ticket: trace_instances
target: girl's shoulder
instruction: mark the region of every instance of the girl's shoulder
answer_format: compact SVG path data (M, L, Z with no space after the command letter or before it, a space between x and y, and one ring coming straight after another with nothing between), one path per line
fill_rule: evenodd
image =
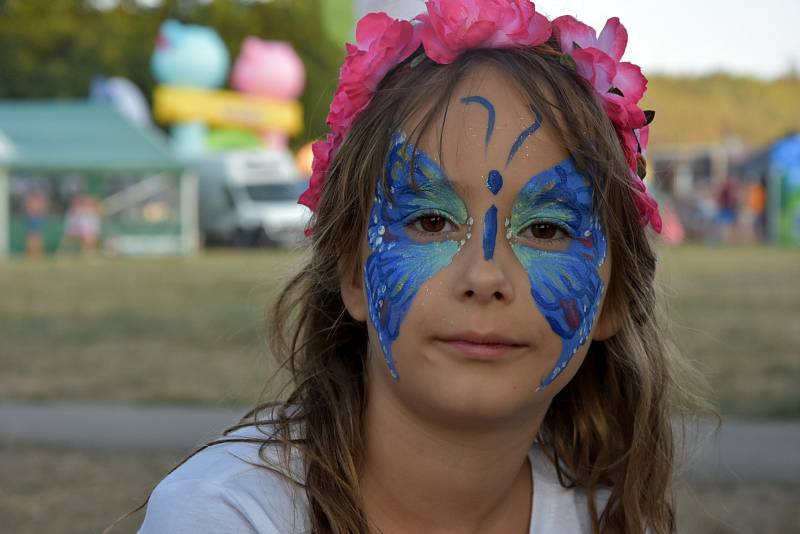
M193 456L167 476L159 483L150 496L144 521L139 532L143 534L161 532L181 533L240 532L278 533L306 531L307 501L302 486L302 469L298 458L291 459L288 471L282 467L283 453L282 446L272 443L261 448L261 443L270 437L272 428L266 425L244 427L221 437L224 442L209 446Z
M272 444L261 447L261 442L272 437L271 425L245 426L221 438L228 441L207 447L190 458L162 480L151 494L140 534L167 532L179 534L217 532L301 533L308 531L307 500L303 487L302 458L290 458L289 471L283 468L283 450L281 445ZM585 491L578 488L565 488L559 481L554 466L538 442L529 451L534 483L530 532L591 532ZM598 513L604 509L610 490L603 489L595 495Z
M564 487L560 482L554 465L539 443L535 443L529 453L533 471L533 492L532 515L530 529L530 533L571 532L592 533L588 509L588 502L586 493L583 489L576 487ZM596 492L595 503L599 515L604 510L611 492L610 488L602 488Z

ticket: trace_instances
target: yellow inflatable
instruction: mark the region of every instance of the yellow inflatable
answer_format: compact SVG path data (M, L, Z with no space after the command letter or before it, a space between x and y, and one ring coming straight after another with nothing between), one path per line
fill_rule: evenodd
M232 91L214 91L190 87L161 85L154 90L154 116L160 122L166 124L179 122L202 121L213 126L232 128L246 128L261 131L265 130L283 132L291 136L301 133L303 120L301 104L297 101L282 101L259 97L248 96Z

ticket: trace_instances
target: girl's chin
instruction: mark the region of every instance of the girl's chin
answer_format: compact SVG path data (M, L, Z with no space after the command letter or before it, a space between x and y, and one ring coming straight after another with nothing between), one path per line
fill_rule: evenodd
M536 390L539 382L535 375L529 380L520 379L520 372L496 373L478 370L474 369L451 369L443 373L428 372L418 375L413 372L401 373L401 380L395 383L396 393L402 401L424 417L433 417L437 419L457 421L459 426L466 424L480 427L492 422L500 422L513 419L518 420L523 413L535 413L540 404L546 407L550 400Z

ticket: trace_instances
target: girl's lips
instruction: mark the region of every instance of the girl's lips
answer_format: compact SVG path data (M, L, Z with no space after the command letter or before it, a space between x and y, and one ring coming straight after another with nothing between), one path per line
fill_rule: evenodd
M525 347L525 345L503 340L501 341L493 339L485 341L476 340L475 336L471 336L473 339L458 337L450 339L441 339L440 341L452 350L457 352L461 356L469 359L492 360L497 360L507 356L516 351Z

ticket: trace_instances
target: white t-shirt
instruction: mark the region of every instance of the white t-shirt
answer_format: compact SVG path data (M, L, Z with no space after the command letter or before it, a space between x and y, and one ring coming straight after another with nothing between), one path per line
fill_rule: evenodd
M160 482L151 495L139 534L168 533L172 534L237 533L297 534L308 532L307 500L303 489L274 472L251 464L264 465L258 454L259 445L251 443L226 443L208 448L198 453ZM532 511L529 533L553 534L590 533L586 496L582 490L565 488L559 483L553 466L537 443L529 452L534 484ZM227 437L264 438L264 433L254 427L246 427L232 433ZM603 510L609 494L608 490L598 493L598 511ZM270 461L277 461L277 446L269 446L264 453ZM293 461L292 470L300 473L301 462Z

